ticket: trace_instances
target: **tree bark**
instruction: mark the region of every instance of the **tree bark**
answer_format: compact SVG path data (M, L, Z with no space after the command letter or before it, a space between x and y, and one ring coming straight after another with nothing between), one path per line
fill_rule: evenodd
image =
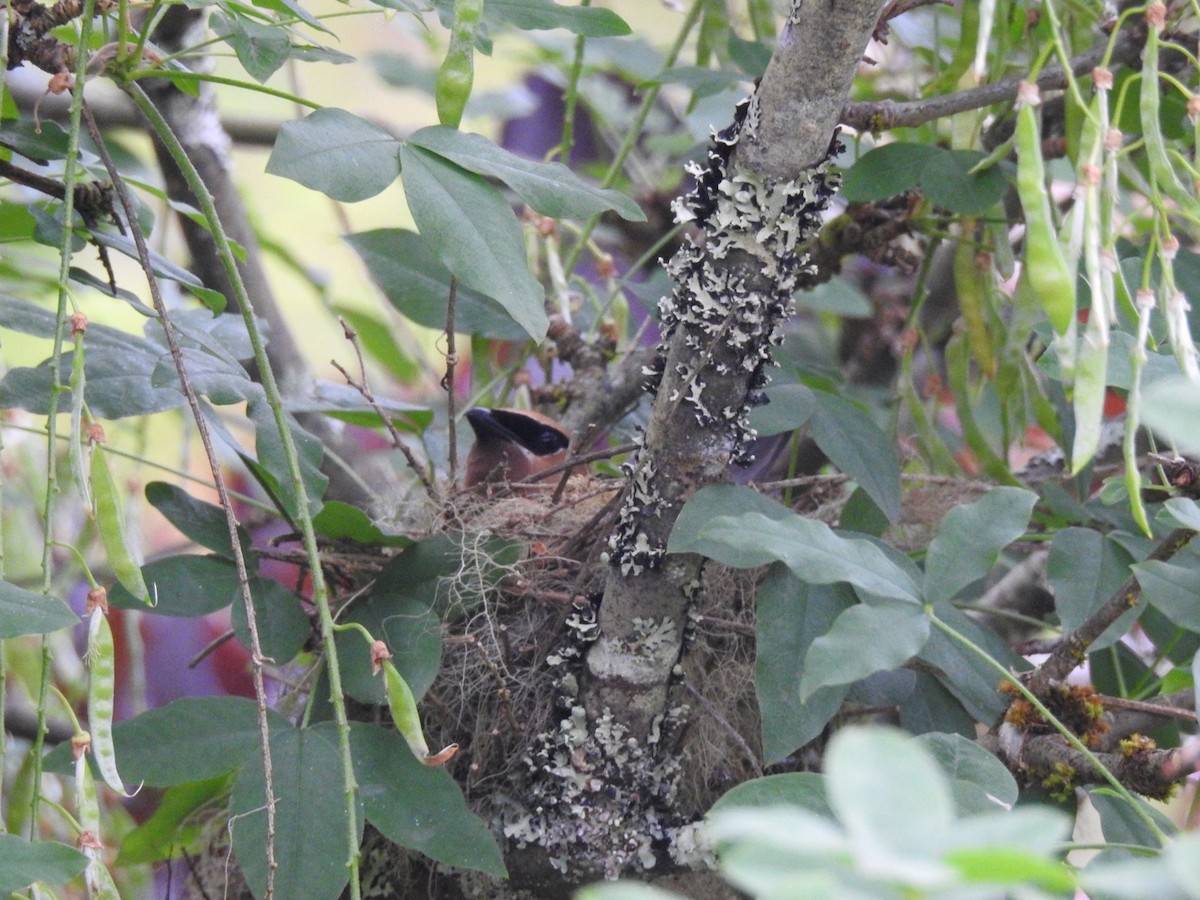
M773 58L754 97L740 106L735 122L716 137L706 165L692 168L697 187L676 206L677 217L698 227L668 263L674 290L661 304L664 339L649 373L657 397L641 448L631 468L617 527L609 539L609 568L599 614L599 635L588 650L576 698L565 723L533 756L569 761L569 766L549 764L532 774L526 802L538 827L531 841L551 860L566 860L568 880L655 866L667 853L678 863L679 831L704 810L680 810L676 792L682 765L675 742L686 720L686 696L672 697L692 601L701 588L703 559L693 555L666 555L667 538L683 504L699 487L721 481L754 437L746 416L765 385L773 347L791 310L791 297L808 264L798 247L820 227L820 216L837 186L826 165L850 82L882 9L882 0L796 0Z
M795 279L805 262L794 254L802 230L814 228L834 185L819 166L826 158L853 75L883 6L879 0L796 0L760 86L744 110L740 131L719 135L708 171L696 171L699 182L681 215L695 218L706 233L689 241L670 261L675 293L664 301L664 320L671 332L664 345L657 399L625 498L620 525L612 540L612 563L600 612L601 635L588 654L584 703L592 720L611 710L636 738L645 738L664 709L671 672L678 660L689 598L699 586L701 559L687 555L665 556L667 538L684 501L700 487L723 479L728 466L752 436L744 417L765 382L771 344L786 316Z

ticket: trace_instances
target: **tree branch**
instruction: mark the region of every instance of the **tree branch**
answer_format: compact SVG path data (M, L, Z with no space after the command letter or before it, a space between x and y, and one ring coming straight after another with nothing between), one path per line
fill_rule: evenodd
M879 132L900 127L914 127L939 118L1014 100L1019 85L1027 76L1014 76L994 83L951 94L921 100L902 102L887 100L846 104L840 118L841 123L861 131ZM1143 24L1131 21L1120 33L1113 43L1109 66L1134 63L1139 59L1145 42L1146 32ZM1071 71L1077 76L1087 74L1103 62L1108 45L1107 41L1072 60ZM1060 66L1043 69L1036 82L1042 91L1064 89L1067 84L1066 74Z
M784 26L775 51L751 102L746 136L737 147L738 163L767 177L789 179L824 159L841 113L841 104L830 100L846 98L865 46L880 19L884 3L873 0L797 0Z
M1140 598L1140 588L1135 575L1130 575L1102 606L1074 631L1064 637L1047 659L1026 682L1031 691L1041 697L1054 682L1060 681L1084 661L1089 648L1100 635L1123 614L1136 605ZM1185 547L1197 534L1190 529L1182 528L1172 531L1149 555L1146 561L1166 561Z
M666 539L685 500L701 486L723 480L730 461L744 451L749 433L745 418L751 398L765 383L771 343L788 310L792 292L806 262L797 245L814 233L831 190L823 171L812 167L826 157L846 92L882 7L880 0L817 3L797 0L762 83L738 120L717 139L707 169L695 171L699 184L678 209L679 218L692 220L704 233L691 237L670 261L674 294L663 302L665 337L656 369L660 377L655 405L610 546L612 563L600 612L600 636L588 654L584 701L590 718L598 718L610 711L639 740L649 734L666 706L669 677L679 655L688 605L697 588L702 561L698 556L665 556Z

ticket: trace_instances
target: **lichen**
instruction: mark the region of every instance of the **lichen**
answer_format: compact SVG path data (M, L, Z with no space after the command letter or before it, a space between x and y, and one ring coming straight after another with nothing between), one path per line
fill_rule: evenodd
M654 363L644 368L649 392L656 392L663 383L669 346L679 337L694 357L675 365L668 400L691 409L696 425L722 437L735 463L746 464L753 460L745 450L757 435L749 423L749 409L763 402L767 368L773 364L773 348L782 341L782 326L793 311L791 300L800 276L813 271L802 245L818 232L822 214L837 187L839 176L830 171L828 158L793 179L774 179L731 165L742 129L754 125L753 97L739 104L731 127L713 135L705 164L689 163L688 170L696 182L693 190L673 203L676 221L692 223L696 228L666 265L674 290L660 301L661 342ZM631 470L640 481L639 489L628 492L609 543L608 559L629 577L659 565L664 548L648 544L639 522L661 512L660 492L653 488L654 472L636 462ZM743 403L710 402L712 381L739 373L748 377Z
M673 813L681 764L677 756L658 753L657 743L667 734L677 733L687 709L680 707L669 710L657 724L651 739L642 744L606 708L594 722L588 722L583 706L572 705L556 731L540 735L537 744L524 760L528 776L521 800L511 799L500 809L500 825L505 836L521 847L531 844L545 848L553 867L564 875L614 878L632 868L651 869L658 863L657 845L668 839L670 830L680 825Z

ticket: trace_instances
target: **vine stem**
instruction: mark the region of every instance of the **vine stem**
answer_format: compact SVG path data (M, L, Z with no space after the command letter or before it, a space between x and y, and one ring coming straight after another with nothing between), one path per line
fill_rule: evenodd
M44 534L42 562L42 592L48 596L52 581L53 514L55 497L59 492L56 457L58 401L64 389L61 378L61 362L67 315L69 275L74 237L74 194L79 168L77 159L84 84L87 72L87 54L77 53L75 83L70 110L70 121L63 172L62 228L56 314L51 367L51 386L47 415L47 486L43 510ZM51 659L48 639L43 634L36 732L33 749L32 794L30 802L30 839L36 839L38 814L41 792L42 763ZM80 47L87 46L91 37L95 0L84 0L80 21Z
M270 898L274 895L276 818L272 760L263 669L264 660L245 558L238 531L239 527L206 421L185 365L175 328L170 318L153 269L149 250L128 190L107 149L107 145L89 108L84 106L87 128L125 215L174 366L179 383L193 416L225 518L242 601L246 612L252 657L252 678L257 704L257 715L263 762L267 836L265 846L267 873L264 897Z
M601 189L611 188L621 171L626 160L636 144L646 120L656 101L662 84L654 84L646 90L642 103L629 126L627 134L600 184ZM663 69L671 68L678 58L705 5L705 0L694 0L675 40L664 61ZM600 214L595 214L585 223L576 242L569 252L563 264L564 277L569 278L600 219Z
M123 88L146 117L183 175L209 225L220 260L230 282L248 334L263 388L280 437L296 503L295 513L309 565L312 588L312 600L318 610L323 649L328 665L331 701L337 726L347 814L347 827L349 886L351 900L360 900L357 809L356 800L357 788L351 755L349 723L342 689L328 588L321 564L307 491L303 481L298 454L287 419L281 394L268 360L251 302L239 273L232 247L217 212L213 198L179 140L163 116L138 84L126 82Z
M1170 840L1138 800L1076 735L1051 713L1042 700L1001 663L969 638L938 618L932 611L926 609L932 624L953 640L957 642L976 655L1010 682L1027 701L1031 703L1045 721L1055 728L1073 748L1082 754L1124 800L1129 803L1134 812L1165 847Z
M575 119L578 103L578 85L582 73L586 38L584 34L579 34L575 40L573 58L564 99L563 127L560 144L556 151L559 162L569 166L569 158L573 148ZM590 6L591 0L581 0L580 7Z

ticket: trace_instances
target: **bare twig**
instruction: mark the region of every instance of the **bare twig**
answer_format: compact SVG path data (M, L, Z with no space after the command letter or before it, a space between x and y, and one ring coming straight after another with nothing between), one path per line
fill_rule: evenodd
M1128 710L1161 717L1185 719L1193 722L1197 721L1196 711L1186 708L1159 703L1107 696L1099 696L1100 701L1105 708Z
M335 360L331 360L331 364L343 375L349 385L359 392L381 419L388 431L396 448L401 452L410 468L416 475L428 495L436 504L439 500L437 489L411 450L405 443L390 418L380 406L367 382L364 361L356 332L343 318L339 317L345 336L355 350L360 372L360 380L355 380L343 366Z
M711 717L725 730L744 753L756 777L763 777L762 767L756 755L745 739L729 722L709 699L705 697L690 683L684 681L684 686L687 690L700 704Z
M1015 99L1018 86L1027 76L1021 75L951 94L904 102L888 100L848 103L842 110L841 123L861 131L878 132L900 127L914 127L933 120ZM1132 63L1138 59L1145 41L1145 29L1138 25L1131 25L1123 30L1113 43L1109 65ZM1106 42L1071 60L1071 71L1076 75L1088 73L1103 61L1107 48ZM1044 68L1036 80L1042 91L1064 89L1068 81L1066 73L1060 66Z
M88 106L83 104L83 117L92 140L112 183L115 194L123 210L137 250L139 263L146 277L153 304L160 321L180 386L192 413L212 475L229 534L232 555L238 577L239 589L246 614L251 646L251 671L255 692L264 776L266 820L266 857L267 867L264 897L272 898L274 890L274 878L277 865L274 852L276 817L270 737L263 670L266 659L263 654L249 582L249 576L239 534L239 527L207 424L184 362L183 355L154 273L150 254L132 201Z

